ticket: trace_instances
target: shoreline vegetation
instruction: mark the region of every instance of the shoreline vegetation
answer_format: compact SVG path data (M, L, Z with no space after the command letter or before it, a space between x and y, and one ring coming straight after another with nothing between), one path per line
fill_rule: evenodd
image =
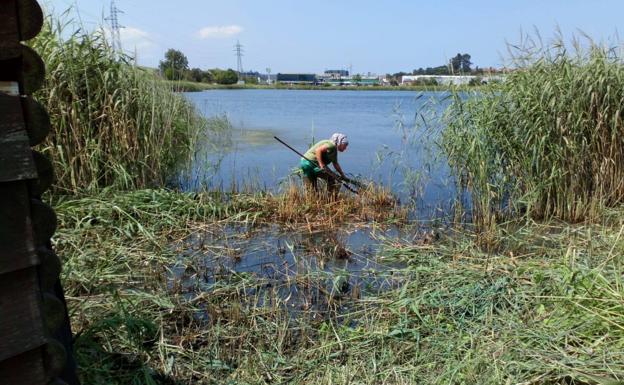
M448 112L444 147L461 184L470 191L473 201L472 223L449 223L428 238L431 224L407 223L407 216L386 190L372 190L364 201L341 195L337 201L307 199L297 183L277 194L210 191L188 193L161 188L168 173L190 155L206 122L169 86L115 56L102 36L77 33L64 40L61 28L49 22L34 43L47 65L46 87L37 97L48 106L55 131L43 150L54 159L57 188L48 196L59 218L53 247L64 260L62 277L75 338L75 354L84 384L473 384L617 384L624 380L624 209L621 202L623 79L622 63L598 48L577 56L540 54L500 85L479 87L482 97L456 100ZM389 267L372 273L375 284L368 285L318 269L271 277L233 271L227 264L242 252L233 245L212 245L208 236L234 226L246 233L265 227L312 233L325 226L335 231L361 223L376 226L398 225L413 229L412 237L383 239L377 257ZM319 252L318 258L349 258L338 242ZM223 266L205 266L206 249L220 254ZM279 255L296 245L270 244L266 249ZM218 273L206 275L209 267Z
M483 86L463 86L425 85L386 86L351 86L299 85L274 84L270 85L258 84L244 84L240 85L236 84L229 85L225 85L209 83L201 83L189 81L167 80L161 80L166 84L177 92L199 92L209 90L220 90L224 89L231 90L260 89L301 90L330 90L353 91L419 91L423 92L434 91L450 91L457 88L468 90L480 89Z

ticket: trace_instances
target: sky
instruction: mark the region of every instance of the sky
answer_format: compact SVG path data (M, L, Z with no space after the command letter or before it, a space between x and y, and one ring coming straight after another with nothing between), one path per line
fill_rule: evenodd
M140 65L157 67L167 49L174 48L185 54L191 68L238 68L234 47L238 40L243 47L242 69L276 73L320 73L328 69L351 69L353 73L385 74L443 65L458 53L469 53L474 66L499 68L509 64L508 44L518 44L525 35L536 37L535 30L546 43L553 41L559 30L567 43L577 36L587 35L597 42L619 47L618 26L623 23L624 0L438 0L434 1L400 0L264 0L115 0L116 7L122 11L118 16L123 50L135 55ZM88 30L109 24L103 19L110 15L110 0L39 0L47 13L59 14L72 6L72 19Z

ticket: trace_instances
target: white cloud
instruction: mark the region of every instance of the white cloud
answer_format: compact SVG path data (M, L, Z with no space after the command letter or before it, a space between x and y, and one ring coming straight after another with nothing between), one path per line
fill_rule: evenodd
M199 30L197 34L200 39L221 38L229 37L241 33L243 30L243 28L237 25L231 25L227 26L213 26L205 27Z
M140 49L146 49L151 48L155 45L151 39L149 33L140 29L132 27L126 27L121 29L120 30L120 37L123 47L127 50L131 50L135 48Z

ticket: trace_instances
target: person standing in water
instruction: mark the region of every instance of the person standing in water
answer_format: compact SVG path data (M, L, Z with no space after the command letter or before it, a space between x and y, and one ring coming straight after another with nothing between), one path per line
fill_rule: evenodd
M318 191L317 180L320 177L326 181L328 192L334 195L338 192L339 182L333 176L328 173L324 172L328 165L332 164L341 177L346 178L337 159L338 152L344 152L347 148L349 142L346 135L339 133L334 133L329 140L322 140L313 145L304 155L300 162L300 166L302 171L305 176L304 181L307 189L313 188L315 192Z

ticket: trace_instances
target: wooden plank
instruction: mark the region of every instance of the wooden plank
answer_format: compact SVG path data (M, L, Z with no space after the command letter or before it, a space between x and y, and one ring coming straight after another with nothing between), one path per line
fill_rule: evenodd
M46 374L43 359L43 348L39 348L29 351L0 362L0 384L40 385L47 383L49 378Z
M34 146L41 143L49 133L51 128L49 116L44 106L37 102L31 96L20 98L21 102L24 122L28 137L30 146Z
M50 188L54 180L54 172L52 163L46 156L39 152L33 151L32 153L36 167L38 178L34 179L28 181L28 184L31 196L35 197L39 197Z
M0 182L6 182L37 178L36 168L25 127L20 97L0 94L0 116L3 118L0 121L0 166Z
M3 20L0 24L0 60L20 56L20 51L17 47L20 40L17 12L17 3L13 0L9 1L3 0L0 3L0 20Z
M17 59L20 57L22 50L20 44L9 45L7 41L3 41L3 43L0 43L0 60L5 61L9 59ZM2 20L1 15L0 16L0 20Z
M60 260L56 254L50 249L46 247L41 247L36 251L41 262L38 268L40 286L43 291L48 292L54 292L54 288L59 278L62 268Z
M43 295L43 308L44 322L47 329L50 334L56 332L63 324L65 320L65 307L61 300L52 294L44 292Z
M21 78L22 94L29 95L40 89L43 84L45 76L45 64L39 55L31 48L27 46L22 46L22 71Z
M5 274L0 276L0 337L0 361L39 347L46 343L45 334L41 311L41 295L38 289L37 269L33 267Z
M51 206L37 199L31 199L31 218L34 238L34 242L36 247L46 246L49 242L56 229L57 223L57 218L55 213Z
M37 256L36 251L30 218L30 202L28 196L27 182L15 182L13 183L0 183L0 230L0 274L2 274L38 264L39 260Z
M28 40L34 38L40 31L43 24L43 13L40 6L36 0L18 0L17 5L17 13L19 24L20 40Z
M17 46L19 47L15 47L15 54L11 54L12 58L8 58L10 59L0 57L0 81L7 82L7 81L16 82L20 79L21 75L21 64L22 60L21 56L22 50L21 46ZM7 48L8 49L0 49L1 52L5 52L11 50Z
M54 339L49 339L44 347L44 353L43 357L44 361L44 365L46 372L46 376L50 378L59 376L62 372L67 362L67 353L62 343Z
M15 81L0 81L0 94L5 94L13 96L19 96L19 83Z

